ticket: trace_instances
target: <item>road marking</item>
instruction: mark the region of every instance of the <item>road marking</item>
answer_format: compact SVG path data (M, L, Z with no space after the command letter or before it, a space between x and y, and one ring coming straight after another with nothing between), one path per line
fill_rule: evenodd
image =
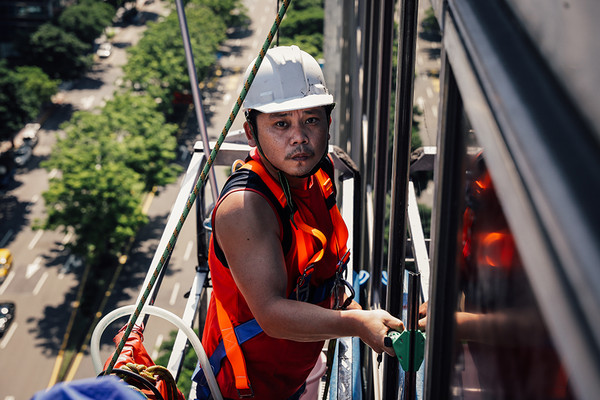
M148 193L144 202L142 206L142 213L146 215L152 203L156 191L156 187L153 187L151 192Z
M85 110L89 109L92 106L95 99L95 97L94 95L90 95L90 96L83 97L81 100L82 108Z
M159 334L157 337L155 344L155 347L152 353L151 357L154 361L155 360L157 359L159 355L158 350L159 350L164 338L162 334Z
M72 232L68 232L63 238L61 242L64 245L66 245L70 240L73 234Z
M0 295L2 295L5 291L14 277L15 274L14 271L11 271L3 283L0 287Z
M184 254L184 261L188 261L191 255L191 253L193 249L193 245L194 245L193 241L189 241Z
M15 397L13 396L6 396L4 400L15 400Z
M417 63L418 65L422 65L423 63L423 59L421 55L418 55L417 58Z
M178 282L177 281L174 285L172 293L170 299L169 303L172 307L174 305L177 299L178 292L180 287L180 283Z
M79 352L78 352L70 368L68 373L65 378L65 381L68 382L72 381L78 369L84 355L82 351L81 351Z
M42 256L38 256L33 262L33 263L28 265L26 270L26 274L25 275L26 279L30 279L40 268L42 260Z
M426 93L429 98L433 98L433 89L432 91L431 87L427 87L426 89Z
M44 232L43 230L38 230L35 235L31 242L29 243L28 248L29 250L33 249L41 237Z
M424 110L425 101L424 100L422 97L418 97L417 100L417 102L418 106L422 109L420 110Z
M41 197L37 194L33 196L32 199L32 203L36 203L39 199Z
M64 351L65 350L61 349L58 355L53 368L48 386L47 387L48 389L55 385L62 362L64 355Z
M433 114L436 119L438 115L438 111L437 106L432 106L431 108L432 114Z
M50 179L51 179L57 176L59 171L57 170L59 169L53 169L49 172L48 177Z
M46 270L36 285L33 291L33 294L34 296L38 294L46 280L48 276L48 272Z
M0 242L0 247L5 247L5 245L12 236L13 232L12 230L9 230L4 236Z
M15 331L18 325L17 322L13 322L13 323L4 337L1 343L0 344L0 349L4 349L7 345Z

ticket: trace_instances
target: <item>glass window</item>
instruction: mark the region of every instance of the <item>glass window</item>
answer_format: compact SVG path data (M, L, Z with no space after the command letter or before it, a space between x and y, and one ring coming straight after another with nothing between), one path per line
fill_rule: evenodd
M476 134L466 120L461 126L465 135L463 203L460 210L462 223L458 235L460 244L457 253L459 273L459 294L456 306L456 336L453 369L451 373L451 393L454 398L469 399L573 399L569 386L569 382L540 312L512 234L497 196L492 178L486 164L485 149L478 145Z

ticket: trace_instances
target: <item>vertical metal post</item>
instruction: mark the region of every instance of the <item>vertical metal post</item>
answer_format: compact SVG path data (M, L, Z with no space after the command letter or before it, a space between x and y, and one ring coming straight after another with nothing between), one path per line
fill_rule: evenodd
M385 300L381 288L381 273L384 262L383 256L384 226L385 217L388 174L388 155L390 102L391 92L392 60L394 5L394 0L383 0L378 17L381 22L381 28L379 32L377 82L377 98L376 129L374 133L376 137L375 157L374 192L374 225L372 241L371 282L370 304L376 308L385 306Z
M408 332L415 332L418 328L418 312L420 304L420 273L416 273L409 271L408 274L408 296L407 319L407 324L406 328ZM416 335L412 334L409 337L409 344L408 365L412 367L405 372L404 385L402 392L402 400L412 400L416 399L416 379L417 371L413 368L415 356L415 341Z
M403 282L405 266L408 196L408 190L413 108L415 60L417 28L418 0L403 0L399 8L399 32L396 79L395 118L395 130L393 146L390 216L389 228L388 265L387 309L391 314L397 316L402 314ZM386 357L384 364L384 398L397 398L399 370L398 361Z
M442 49L441 93L440 122L437 141L438 157L434 173L436 192L434 199L432 222L432 242L437 244L431 249L431 263L430 298L428 308L428 317L425 374L425 399L443 400L449 398L450 374L453 358L454 329L458 281L457 253L458 241L457 237L460 224L461 199L463 195L463 171L464 136L460 129L461 118L464 111L460 94L444 49Z
M195 66L184 8L181 0L175 0L180 26L184 46L185 54L190 81L197 121L204 147L204 151L207 155L211 153L206 125L205 116L199 91ZM211 186L211 192L213 197L213 201L216 202L218 198L218 190L215 172L213 168L209 172L209 178Z
M279 30L277 30L276 37L276 46L279 46L279 39L280 33L279 35ZM279 12L280 4L279 0L277 0L276 5L276 15Z

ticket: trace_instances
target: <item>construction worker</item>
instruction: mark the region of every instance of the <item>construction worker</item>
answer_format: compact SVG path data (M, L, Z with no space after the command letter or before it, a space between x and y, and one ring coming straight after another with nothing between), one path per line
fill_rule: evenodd
M229 178L213 211L209 263L213 288L203 335L203 343L224 398L297 399L303 392L306 379L320 356L325 340L353 336L359 337L376 352L394 355L393 348L384 346L384 338L389 330L403 330L402 322L383 310L366 311L344 293L343 274L349 255L346 243L348 232L336 205L332 162L327 154L333 97L326 88L322 72L316 60L296 46L283 46L268 50L243 104L246 117L244 131L252 150L244 165ZM209 395L200 369L195 375L199 399ZM253 61L246 72L246 78L251 72Z

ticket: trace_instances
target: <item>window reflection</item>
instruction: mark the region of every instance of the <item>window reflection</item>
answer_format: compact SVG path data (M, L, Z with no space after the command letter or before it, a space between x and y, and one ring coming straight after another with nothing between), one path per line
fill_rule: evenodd
M464 202L462 209L461 244L459 256L459 298L456 315L456 346L454 368L452 375L452 393L454 398L473 399L572 399L565 374L537 305L509 226L506 220L485 161L485 150L477 147L473 132L468 131L466 136Z

